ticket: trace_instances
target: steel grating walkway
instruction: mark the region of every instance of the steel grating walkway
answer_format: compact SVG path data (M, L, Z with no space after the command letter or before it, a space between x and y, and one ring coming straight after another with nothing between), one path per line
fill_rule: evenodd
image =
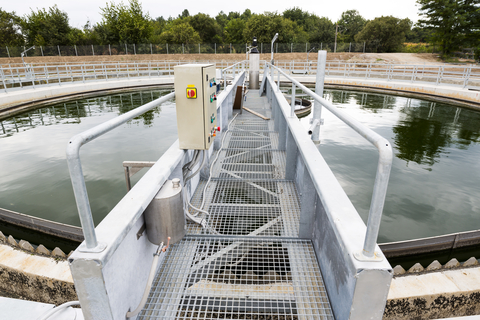
M278 134L273 129L273 120L264 120L245 111L236 117L226 135L222 150L214 154L211 160L219 156L212 169L212 179L205 191L205 209L210 214L202 216L218 234L212 234L196 225L189 222L186 237L169 248L157 275L145 307L138 319L334 319L331 310L313 247L310 241L298 239L300 212L300 203L294 182L285 180L285 151L278 150ZM271 109L265 97L258 97L258 91L251 91L245 106L267 117L271 117ZM192 198L192 205L201 206L206 179L201 181Z

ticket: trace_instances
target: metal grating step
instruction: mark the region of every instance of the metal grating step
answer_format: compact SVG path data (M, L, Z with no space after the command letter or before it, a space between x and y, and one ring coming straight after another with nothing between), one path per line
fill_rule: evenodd
M226 135L224 143L224 147L230 149L278 149L278 133L267 131L262 132L246 131L228 131Z
M296 189L294 183L289 181L255 181L221 180L213 179L205 191L205 204L204 209L209 212L208 216L202 213L198 215L205 219L210 226L221 235L275 236L282 237L298 237L300 216L300 206ZM205 182L201 182L192 199L192 204L197 207L201 205ZM208 232L197 225L188 222L187 234L204 234Z
M306 240L239 239L223 238L187 237L180 242L170 247L157 275L145 307L139 315L139 319L306 319L334 319L332 313L312 244Z

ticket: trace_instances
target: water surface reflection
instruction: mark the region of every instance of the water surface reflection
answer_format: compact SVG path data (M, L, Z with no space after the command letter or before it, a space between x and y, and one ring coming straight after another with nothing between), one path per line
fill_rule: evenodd
M476 229L480 229L477 217L480 212L480 162L480 113L478 112L445 104L402 97L365 93L331 90L326 90L324 97L340 108L392 142L395 155L379 238L379 242L396 241ZM325 109L321 112L326 124L321 129L321 143L319 149L355 206L365 221L368 214L378 158L377 150L360 136ZM307 128L309 118L301 120Z

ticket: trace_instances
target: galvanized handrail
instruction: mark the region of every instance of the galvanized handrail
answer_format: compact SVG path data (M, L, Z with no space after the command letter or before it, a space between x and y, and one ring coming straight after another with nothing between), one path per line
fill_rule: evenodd
M79 215L81 224L85 239L85 247L82 246L81 250L91 252L100 252L104 250L105 246L97 241L93 219L80 158L80 148L85 144L106 133L132 119L148 111L173 98L176 93L173 92L162 97L117 117L74 136L67 145L66 153L69 170Z
M338 109L332 104L315 93L287 74L276 66L267 63L266 66L271 68L286 77L294 86L298 87L344 122L376 147L379 153L379 158L370 208L367 225L367 230L364 244L363 251L355 257L359 260L366 261L375 260L375 247L380 225L385 199L393 158L393 152L390 142L351 116ZM267 78L274 84L273 78L267 74Z

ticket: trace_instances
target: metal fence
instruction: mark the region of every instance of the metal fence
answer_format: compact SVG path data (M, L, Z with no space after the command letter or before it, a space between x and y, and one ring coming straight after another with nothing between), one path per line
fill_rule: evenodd
M163 54L217 54L246 53L250 44L234 44L230 43L224 44L213 43L181 44L153 44L124 44L57 46L37 46L25 53L25 57L54 56L89 56L112 55ZM375 41L366 41L368 42L334 43L325 42L321 43L276 43L274 49L274 53L283 53L308 52L314 49L332 52L379 52L382 48L382 43ZM0 47L0 57L20 57L22 52L26 51L27 47L23 46L15 47L6 47ZM420 50L415 46L405 46L405 52L416 52L419 50L431 53L435 52L435 46L423 45ZM259 43L258 46L260 53L271 53L271 47L270 43Z
M147 78L165 76L173 76L174 66L181 64L192 63L202 63L198 61L147 61L143 62L116 62L80 63L9 64L0 66L0 77L1 81L0 88L5 92L25 88L49 85L60 85L75 82L100 81L104 81L135 78ZM217 62L203 61L206 63L213 63L217 69L224 69L225 77L229 78L237 70L246 68L243 62L238 63L221 61Z
M116 62L70 63L55 63L9 64L0 66L0 90L7 92L25 87L33 87L47 85L61 85L65 83L93 81L104 81L144 77L172 76L174 65L189 63L213 63L217 69L225 69L228 74L223 77L228 79L235 70L243 70L249 65L246 61L237 63L224 61L176 61ZM362 62L356 63L337 61L328 61L326 65L326 77L338 78L377 79L388 81L401 81L413 83L425 83L437 85L450 85L476 89L480 88L480 67L473 65L425 65L403 64L367 63ZM312 75L316 73L317 67L317 61L289 61L279 60L274 64L291 75Z
M397 64L375 63L368 63L362 62L354 63L338 61L328 61L326 67L326 77L352 78L369 79L380 79L388 81L399 81L427 83L438 85L450 85L461 86L464 88L480 88L480 66L472 65L457 65L445 64L441 65L415 64ZM317 61L276 61L275 65L291 74L304 75L315 74L317 69Z

